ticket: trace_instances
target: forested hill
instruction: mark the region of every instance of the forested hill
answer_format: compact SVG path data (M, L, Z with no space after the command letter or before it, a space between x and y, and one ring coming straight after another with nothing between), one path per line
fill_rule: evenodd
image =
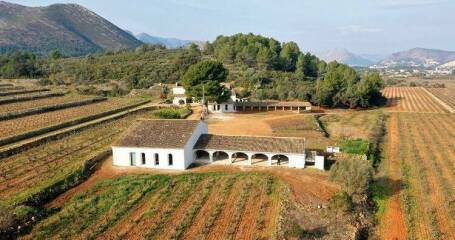
M95 52L109 49L132 48L139 46L142 43L134 37L98 15L83 7L75 4L57 4L46 7L27 7L6 2L0 1L0 53L6 53L18 51L28 51L40 55L45 55L54 50L58 50L63 54L69 56L83 55Z
M58 54L54 53L45 59L38 60L28 54L17 54L0 57L0 77L18 77L23 76L44 78L46 83L61 84L97 84L106 83L112 80L123 82L122 87L128 86L124 92L133 88L147 88L157 83L174 83L182 80L188 69L201 61L214 60L221 62L223 67L227 69L226 79L221 79L232 84L240 95L254 99L307 100L319 105L329 106L356 107L367 107L379 104L384 100L380 92L383 83L378 73L368 73L361 76L352 68L346 65L335 62L327 63L308 53L302 53L295 42L281 43L273 39L251 34L238 34L230 37L222 36L218 37L213 43L208 43L202 51L194 44L187 49L166 49L158 45L143 45L133 50L110 51L102 53L73 58L63 58ZM211 73L207 72L204 66L219 66L216 64L202 64L191 70L198 76L199 67L207 73L207 78L203 77L203 84L207 84L206 89L214 83L209 81Z

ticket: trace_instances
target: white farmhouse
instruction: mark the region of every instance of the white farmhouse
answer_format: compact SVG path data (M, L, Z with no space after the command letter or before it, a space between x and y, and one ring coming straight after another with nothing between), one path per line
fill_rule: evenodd
M296 168L304 168L311 165L319 169L324 170L325 161L323 156L317 156L317 152L305 151L305 138L288 138L245 136L229 136L209 134L207 125L204 121L188 120L139 120L113 145L113 165L118 166L132 166L150 168L181 170L188 168L193 162L204 162L213 163L218 162L230 164L273 166L284 166Z
M202 121L178 120L138 120L123 136L112 148L113 152L113 164L116 166L135 166L151 168L184 170L193 162L193 149L197 141L202 134L208 133L207 124Z

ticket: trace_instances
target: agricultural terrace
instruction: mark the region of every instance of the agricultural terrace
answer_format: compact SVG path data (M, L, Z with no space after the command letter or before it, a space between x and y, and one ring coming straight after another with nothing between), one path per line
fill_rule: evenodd
M37 108L59 104L78 101L93 98L88 96L72 95L67 95L67 96L47 98L13 103L1 105L0 110L0 114L5 113L19 111L21 111L29 109Z
M28 132L33 130L51 126L54 125L92 115L132 105L139 102L141 100L124 98L113 98L106 101L101 102L78 107L43 113L4 121L0 121L0 138L4 138Z
M153 117L152 113L148 111L146 112L130 114L125 117L80 131L62 139L49 142L43 145L27 150L15 155L0 160L0 201L8 205L15 204L19 204L32 199L32 197L43 192L47 188L61 181L71 177L72 173L75 179L82 177L82 170L86 161L110 149L112 143L137 117ZM52 195L52 191L47 193Z
M282 218L284 201L288 198L288 190L281 181L274 177L264 174L250 173L246 174L211 173L213 174L186 174L174 176L160 175L150 175L128 176L100 182L86 192L77 195L67 202L61 210L35 226L29 235L22 237L22 239L171 239L263 239L282 238L280 223Z
M448 105L453 109L455 109L455 88L427 88L428 91Z
M391 197L387 201L380 225L379 230L383 239L455 239L455 124L455 115L440 114L391 113L389 130L387 141L385 164L391 188Z
M386 109L390 112L410 112L433 113L443 113L447 112L445 108L441 105L426 92L424 88L418 87L386 87L383 91L383 95L388 99L387 104L388 108Z

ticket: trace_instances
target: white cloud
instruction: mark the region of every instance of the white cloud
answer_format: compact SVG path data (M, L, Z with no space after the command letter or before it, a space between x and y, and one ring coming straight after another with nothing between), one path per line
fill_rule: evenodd
M347 26L342 26L337 28L340 33L344 35L362 33L373 33L382 32L383 30L382 28L376 27L370 27L358 25L349 25Z

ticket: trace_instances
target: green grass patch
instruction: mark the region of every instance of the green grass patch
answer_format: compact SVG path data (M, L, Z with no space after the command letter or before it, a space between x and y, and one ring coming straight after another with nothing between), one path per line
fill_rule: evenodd
M381 219L384 213L386 206L387 201L390 197L392 194L392 187L389 181L389 180L380 178L373 182L370 186L370 192L372 200L375 202L377 209L376 213L376 217L377 219Z
M360 139L352 140L346 139L348 140L343 140L341 143L343 153L344 152L352 154L365 155L363 154L367 155L369 151L369 142L366 140Z
M187 108L164 108L154 111L153 114L157 117L163 119L183 119L187 117L191 114L191 110Z

